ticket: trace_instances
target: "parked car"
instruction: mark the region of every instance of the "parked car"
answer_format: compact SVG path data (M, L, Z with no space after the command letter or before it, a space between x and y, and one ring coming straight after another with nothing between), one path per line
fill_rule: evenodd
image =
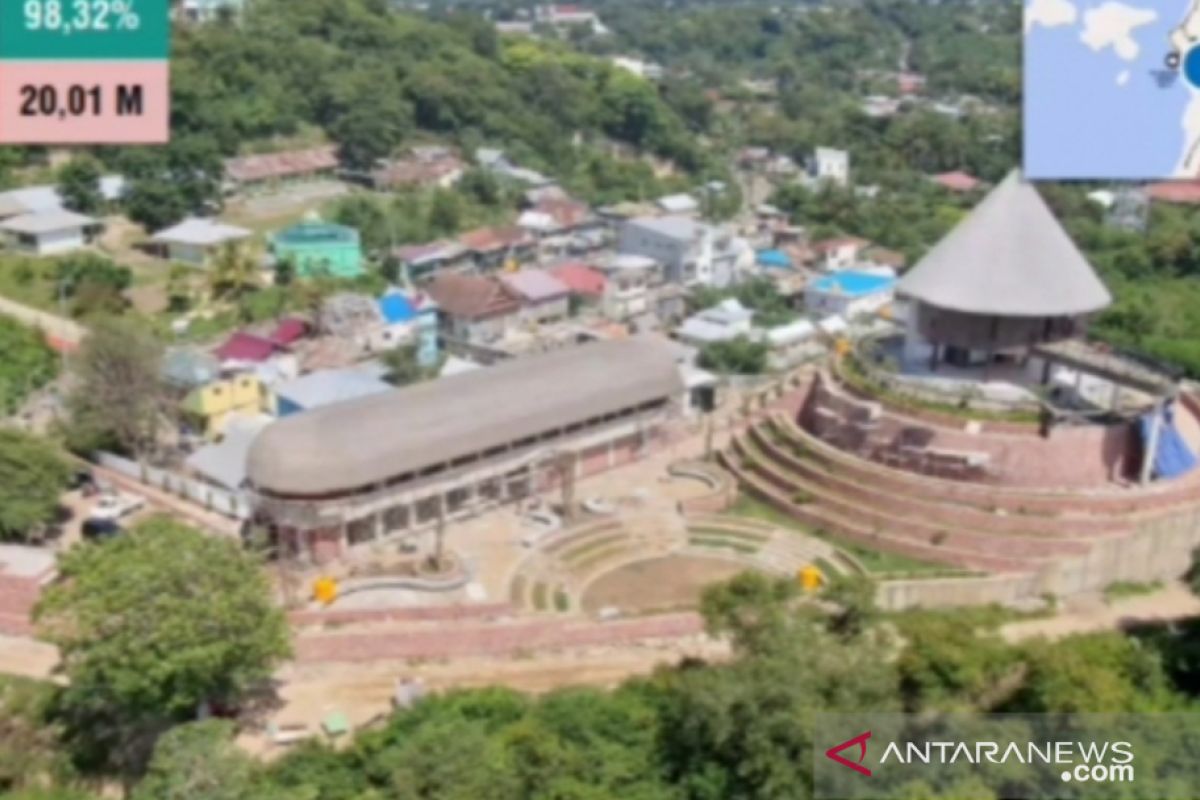
M103 541L116 537L124 531L121 526L115 519L99 518L85 520L82 527L82 536L85 541Z
M120 493L113 491L104 491L92 507L89 517L94 520L103 519L116 520L127 516L143 508L146 502L144 497L130 493Z

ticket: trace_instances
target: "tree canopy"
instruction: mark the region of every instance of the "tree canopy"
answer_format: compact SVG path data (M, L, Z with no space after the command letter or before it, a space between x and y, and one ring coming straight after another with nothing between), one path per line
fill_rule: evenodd
M55 445L47 440L15 430L0 428L0 540L25 539L37 528L55 521L59 507L59 497L70 482L71 469Z
M69 683L59 701L72 733L90 746L91 755L126 770L142 762L156 735L172 724L194 719L202 703L241 704L290 651L286 621L275 605L260 565L235 542L204 534L165 518L156 518L140 524L114 540L75 548L63 554L59 564L61 579L45 592L35 612L40 636L60 648L60 670Z

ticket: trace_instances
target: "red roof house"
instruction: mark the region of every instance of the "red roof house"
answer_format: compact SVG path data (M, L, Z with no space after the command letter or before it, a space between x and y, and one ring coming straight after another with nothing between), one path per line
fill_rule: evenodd
M269 360L278 350L279 346L272 340L244 332L239 331L232 334L228 340L213 352L222 361L237 361L259 363Z
M309 327L306 321L296 318L285 318L279 322L275 329L268 338L279 347L287 347L304 338L309 333Z
M981 181L973 176L962 171L953 171L932 176L931 180L949 191L965 193L974 191L981 187Z
M600 272L581 262L569 262L555 267L550 270L551 274L568 287L573 295L585 297L598 297L604 294L606 283L605 276Z
M1183 180L1154 183L1146 187L1146 194L1151 200L1166 203L1191 205L1200 204L1200 181L1194 180Z

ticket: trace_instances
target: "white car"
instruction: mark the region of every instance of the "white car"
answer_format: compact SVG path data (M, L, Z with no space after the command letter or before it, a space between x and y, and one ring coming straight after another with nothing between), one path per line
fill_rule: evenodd
M115 520L123 518L140 510L144 507L146 502L145 498L135 494L108 491L101 494L92 508L89 515L91 519L102 519Z

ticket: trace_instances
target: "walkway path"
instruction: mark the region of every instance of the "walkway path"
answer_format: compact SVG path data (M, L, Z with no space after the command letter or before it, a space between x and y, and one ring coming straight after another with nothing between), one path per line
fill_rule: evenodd
M1001 633L1007 641L1016 642L1031 638L1044 637L1053 640L1076 634L1116 630L1133 625L1166 622L1200 616L1200 600L1183 584L1173 583L1152 594L1115 600L1110 603L1098 595L1068 600L1065 608L1053 617L1012 623L1003 627Z
M87 329L72 320L20 303L9 298L0 296L0 313L26 325L40 329L52 340L69 348L78 345L87 334Z

